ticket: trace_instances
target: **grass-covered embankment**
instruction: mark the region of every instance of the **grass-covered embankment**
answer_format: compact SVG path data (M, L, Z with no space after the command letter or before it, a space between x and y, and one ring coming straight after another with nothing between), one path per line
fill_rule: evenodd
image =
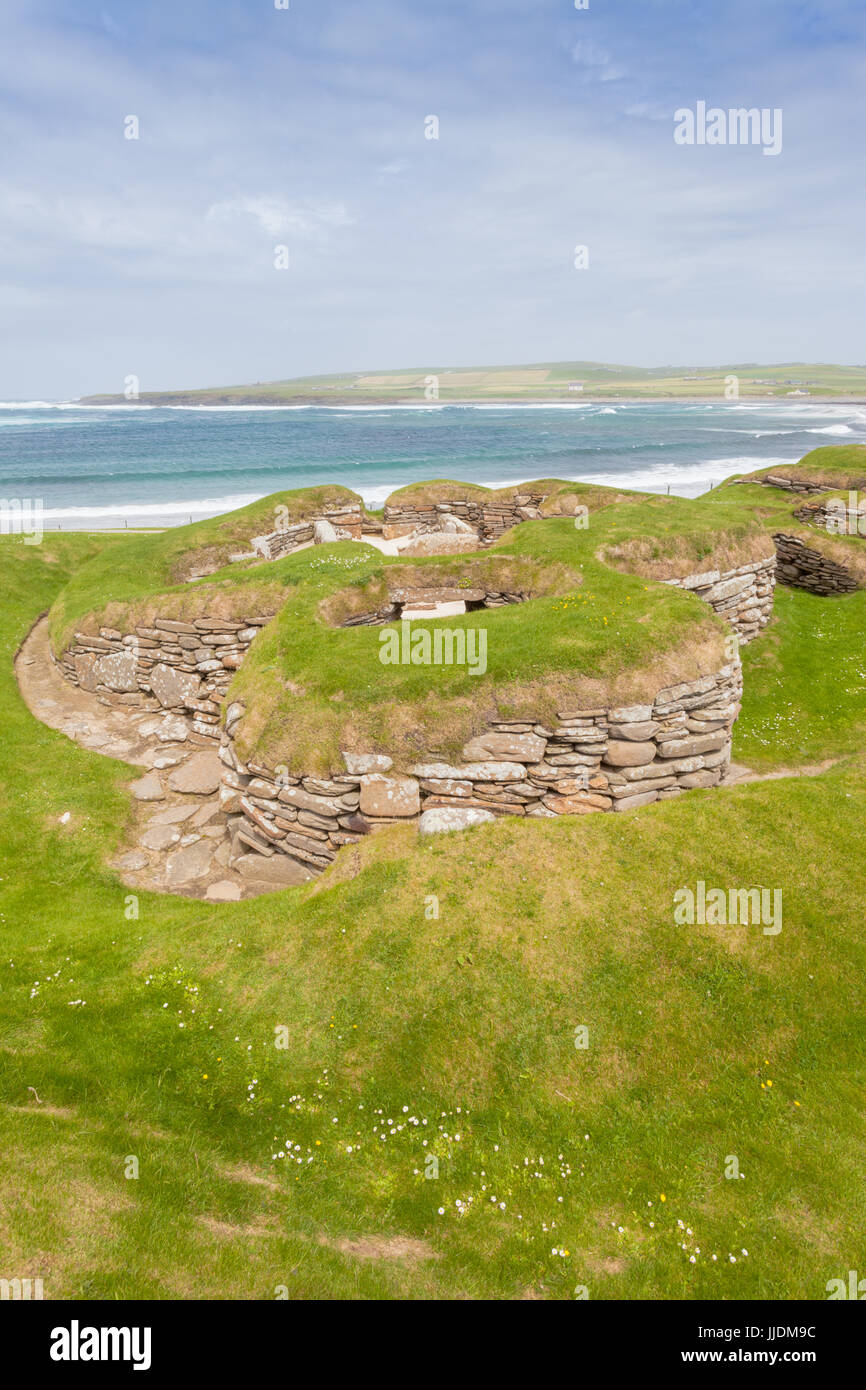
M860 877L866 772L860 753L823 776L691 795L629 815L498 824L421 845L404 829L352 849L315 885L231 906L142 894L137 905L103 863L126 816L125 770L34 722L18 697L10 664L20 638L95 542L51 537L40 549L1 542L6 579L0 604L0 697L4 709L0 909L0 1078L4 1139L0 1168L3 1271L44 1277L46 1297L272 1298L280 1285L294 1298L571 1298L580 1284L595 1298L826 1298L825 1283L857 1267L863 1248L864 949ZM783 931L673 924L673 893L696 882L783 890ZM780 595L776 678L785 685L808 660L812 598ZM819 756L825 690L805 680L796 689ZM852 630L827 625L820 656L831 671L849 648ZM753 717L753 680L747 680L744 728ZM575 1049L576 1028L587 1027L589 1047ZM725 1178L734 1154L743 1178Z
M55 651L63 650L77 626L94 627L96 618L103 622L124 621L132 611L146 613L146 599L167 593L173 596L178 613L197 608L198 598L187 598L191 577L199 573L217 572L229 565L231 555L248 551L253 538L319 515L325 509L361 503L361 497L340 485L327 485L272 494L236 511L157 533L120 538L119 544L104 547L89 563L82 565L59 595L52 611L52 639ZM246 585L242 599L265 602L275 597L258 571L248 573L253 560L252 551L249 560L231 564L221 581L208 578L197 582L219 587L224 609L218 616L232 616L231 591Z

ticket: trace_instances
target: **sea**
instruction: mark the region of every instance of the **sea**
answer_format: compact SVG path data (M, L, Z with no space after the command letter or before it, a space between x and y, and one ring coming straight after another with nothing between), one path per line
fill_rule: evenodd
M820 444L866 442L866 405L797 400L741 402L597 402L367 406L220 407L121 405L107 407L48 401L0 402L0 502L18 499L41 503L45 530L167 527L230 511L279 490L338 482L358 492L370 507L380 507L391 491L412 481L447 478L498 488L545 476L689 497L700 495L732 474L792 463Z

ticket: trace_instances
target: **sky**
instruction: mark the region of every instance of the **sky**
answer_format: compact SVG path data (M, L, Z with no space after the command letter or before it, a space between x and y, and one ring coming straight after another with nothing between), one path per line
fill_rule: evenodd
M865 362L863 228L866 223L863 146L866 16L863 0L592 0L580 10L573 0L288 0L129 0L2 0L0 51L0 399L73 398L90 392L117 391L134 374L142 391L243 383L350 370L592 360L644 365L804 361ZM699 104L781 111L783 142L776 156L755 145L676 143L674 113Z

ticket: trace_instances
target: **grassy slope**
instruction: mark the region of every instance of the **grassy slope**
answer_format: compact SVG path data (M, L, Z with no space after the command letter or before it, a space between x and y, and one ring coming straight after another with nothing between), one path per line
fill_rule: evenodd
M545 515L574 515L576 506L583 503L590 511L619 502L630 497L637 498L644 495L633 491L558 479L530 479L522 484L510 485L497 489L450 479L426 480L408 484L392 492L387 499L386 505L398 506L402 503L420 504L458 499L468 499L480 502L496 503L502 501L511 502L516 494L542 492L546 495L541 510Z
M826 483L828 489L858 489L866 486L866 445L831 445L820 447L809 452L797 464L766 467L742 476L751 479L758 479L771 475Z
M866 446L828 446L812 451L798 464L782 469L764 469L742 477L756 481L728 482L701 497L698 505L716 508L723 505L728 516L739 507L740 515L752 517L772 533L780 532L800 538L804 544L850 570L861 585L866 586L866 546L861 535L842 534L818 524L808 524L794 515L806 505L841 497L847 506L849 490L861 493L866 482ZM826 492L808 495L791 493L783 489L761 485L757 480L773 472L826 484Z
M863 633L866 626L866 590L828 600L779 586L774 599L777 619L765 636L742 653L747 697L736 731L736 755L751 766L768 768L781 764L795 765L841 756L862 746L866 732L866 688L864 684ZM699 506L724 507L727 517L732 507L758 519L770 532L783 530L840 561L866 580L866 546L859 536L838 536L798 522L792 516L810 498L748 483L716 488L699 499ZM826 483L831 497L836 489L859 488L866 472L866 446L825 446L809 452L797 465L759 470L746 477L758 479L772 472Z
M569 1297L579 1282L596 1298L824 1298L826 1281L856 1267L862 1253L864 949L860 876L866 771L860 755L820 778L693 795L628 816L493 826L419 847L403 829L353 851L317 885L226 907L143 894L138 921L125 917L126 889L100 865L125 820L124 770L35 723L19 700L9 665L18 640L62 584L75 545L52 540L39 549L4 547L0 679L4 711L0 987L0 1077L4 1138L0 1168L3 1273L46 1277L46 1296L270 1298L283 1283L294 1297ZM672 893L694 881L784 889L784 931L774 938L752 928L674 927ZM849 650L853 628L832 623L804 657L815 600L792 592L779 605L777 674L789 681L806 659L832 671ZM340 1243L379 1234L427 1241L432 1259L365 1259ZM804 680L798 690L819 753L824 690ZM288 1136L313 1163L272 1161ZM723 1179L728 1154L738 1154L744 1179ZM574 1050L574 1027L590 1027L590 1049ZM439 1180L424 1180L424 1157L440 1157ZM273 1047L276 1024L288 1025L288 1050ZM428 894L440 898L439 921L424 918ZM139 1180L124 1180L127 1155L139 1157ZM743 720L754 720L750 681ZM473 1195L468 1216L453 1205Z
M755 767L794 766L849 754L866 745L866 663L863 640L866 629L866 590L828 600L779 586L775 598L776 620L766 635L743 651L744 679L747 696L736 730L735 757Z
M188 575L198 567L225 565L231 554L248 548L253 538L317 513L322 507L362 502L359 496L338 484L272 494L236 511L155 534L115 538L112 547L107 546L65 587L52 611L52 634L56 651L64 648L72 632L90 615L111 605L116 617L130 604L175 586L180 594L188 591ZM231 584L258 584L258 572L250 578L243 563L230 566Z

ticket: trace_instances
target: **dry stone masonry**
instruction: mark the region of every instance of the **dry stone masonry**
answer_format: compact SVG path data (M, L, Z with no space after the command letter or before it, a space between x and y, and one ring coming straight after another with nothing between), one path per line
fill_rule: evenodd
M797 537L786 533L778 533L773 536L777 556L776 577L779 582L824 596L831 596L854 591L862 586L855 575L842 564L829 558ZM806 502L793 514L798 520L835 534L866 535L866 501L846 504L835 499L821 502ZM811 496L827 493L832 487L827 481L817 481L768 473L761 478L745 477L733 481L744 484L755 483L764 486L778 488L800 495Z
M848 569L824 555L818 550L808 546L798 537L781 533L774 536L777 552L777 571L780 582L824 596L830 596L854 591L860 587L859 581Z
M513 526L523 521L539 519L546 493L514 493L512 500L455 499L441 502L404 500L399 496L388 499L384 507L383 532L385 539L397 539L414 534L425 534L451 531L475 536L485 544L491 544Z
M729 622L737 633L743 646L752 640L766 625L772 615L774 590L776 581L776 558L770 557L764 560L752 562L724 572L714 570L665 581L669 585L692 591Z
M361 540L362 531L368 532L371 528L366 524L361 502L338 507L324 508L321 513L304 519L294 524L282 526L267 534L254 538L251 543L253 550L265 560L275 560L306 545L331 542L343 539Z
M526 602L532 597L528 591L500 591L469 587L414 588L395 586L389 592L388 602L377 609L348 618L340 625L344 627L377 626L398 620L408 612L415 616L423 616L426 609L434 617L441 605L454 605L453 611L476 611Z
M287 855L318 872L330 865L340 848L385 825L417 822L422 833L461 828L507 815L533 818L602 812L620 812L680 796L685 790L717 786L730 762L732 726L739 712L742 690L741 668L738 660L705 677L664 688L648 703L624 707L573 708L560 711L554 728L527 721L494 723L464 746L460 762L453 765L431 754L397 776L391 757L382 753L343 753L345 768L327 777L295 776L239 759L234 740L245 711L240 703L229 704L220 755L224 768L221 795L236 853L252 850L264 856Z
M831 499L821 502L812 502L806 503L794 513L795 518L808 524L819 527L831 534L840 534L864 537L866 533L866 496L858 501L858 494L854 492L847 503L839 499Z
M73 645L62 655L58 664L63 675L74 684L116 702L162 711L177 716L191 716L191 731L203 737L218 739L220 708L231 679L256 635L273 615L257 615L240 621L203 617L188 621L157 618L151 627L139 626L126 635L113 628L100 627L98 636L76 632Z
M824 482L818 482L800 478L794 478L776 474L770 475L768 474L758 478L746 476L733 481L745 485L756 484L763 486L777 488L800 494L816 494L828 491L828 484Z

